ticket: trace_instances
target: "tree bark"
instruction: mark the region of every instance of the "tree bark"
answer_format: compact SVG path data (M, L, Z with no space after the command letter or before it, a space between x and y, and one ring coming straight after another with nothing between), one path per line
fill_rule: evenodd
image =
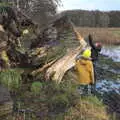
M48 69L46 72L46 76L45 76L47 80L51 79L55 81L59 84L61 81L65 73L75 65L75 59L77 55L81 52L82 48L86 46L86 43L85 45L83 41L83 44L79 45L81 46L77 48L68 52L67 54L56 62L50 67Z

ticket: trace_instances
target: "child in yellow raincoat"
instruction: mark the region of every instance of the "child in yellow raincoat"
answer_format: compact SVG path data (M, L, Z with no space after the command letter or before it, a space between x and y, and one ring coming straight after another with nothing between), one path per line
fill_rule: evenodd
M91 85L94 84L94 74L93 65L91 59L91 50L89 49L85 49L87 50L84 50L81 56L77 56L76 60L76 64L75 67L77 71L78 80L80 85L80 90L81 94L85 93L90 94L91 92Z

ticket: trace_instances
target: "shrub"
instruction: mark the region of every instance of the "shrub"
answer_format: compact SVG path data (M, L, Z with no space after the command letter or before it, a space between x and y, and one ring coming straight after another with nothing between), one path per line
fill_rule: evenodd
M42 83L40 82L33 82L31 87L31 91L35 94L35 96L40 94L40 92L42 88Z
M54 112L58 114L56 115L58 115L64 112L68 109L69 109L69 107L76 105L79 100L80 96L78 94L76 90L76 83L75 85L74 81L71 80L71 71L69 71L66 75L63 81L59 84L55 83L54 81L50 81L45 84L44 87L45 85L44 90L45 94L48 101L47 100L48 107L50 112Z
M67 95L63 94L62 95L60 94L55 96L54 95L51 99L50 97L49 106L49 107L51 111L58 112L59 113L60 112L64 112L66 108L68 108L69 105L70 107L69 98L68 99Z

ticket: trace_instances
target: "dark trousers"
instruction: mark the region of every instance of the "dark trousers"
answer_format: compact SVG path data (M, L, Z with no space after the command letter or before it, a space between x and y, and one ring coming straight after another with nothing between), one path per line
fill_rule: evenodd
M95 95L96 93L96 81L97 79L96 75L97 77L96 68L96 62L93 62L94 75L94 84L91 85L91 93Z

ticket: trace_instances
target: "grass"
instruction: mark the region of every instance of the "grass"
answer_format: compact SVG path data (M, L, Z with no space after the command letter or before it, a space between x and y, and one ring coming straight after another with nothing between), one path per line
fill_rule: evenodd
M21 109L25 110L28 109L34 111L30 114L33 114L33 117L31 119L35 120L39 120L39 118L44 120L48 119L46 120L109 120L109 115L107 115L106 108L106 107L102 102L102 101L97 98L98 97L92 96L80 97L80 96L76 89L77 89L78 84L76 81L76 76L74 72L74 69L68 71L64 77L63 81L59 85L52 81L46 81L48 82L43 81L35 83L35 86L33 83L35 89L35 93L37 87L40 88L40 92L38 88L37 91L38 94L34 95L30 88L31 84L28 85L28 88L25 89L22 88L21 94L17 94L16 99L19 101L15 101L18 103L16 107L20 110ZM28 118L28 114L27 113L23 114L21 112L21 116L24 116L25 114L26 118ZM23 94L23 89L24 91L24 93ZM39 84L40 82L40 86ZM41 86L42 84L42 88Z
M16 94L15 101L19 103L20 103L20 108L18 104L16 107L20 109L28 109L33 111L33 113L36 117L36 119L34 120L38 120L40 118L44 120L45 119L52 120L56 120L61 119L64 117L64 113L72 106L76 105L78 100L79 100L79 96L76 90L76 84L74 84L74 82L70 80L69 79L71 76L71 72L70 74L68 73L69 78L67 79L67 75L64 79L66 79L59 85L52 81L46 81L48 82L42 81L41 82L42 86L40 90L39 95L38 94L34 95L30 88L29 89L30 84L27 89L25 89L22 90L20 94ZM23 90L24 90L24 94L23 91ZM37 85L38 87L38 84Z
M40 82L33 82L31 87L31 91L35 96L40 94L42 87L42 83Z
M0 83L5 86L11 91L15 91L14 92L18 90L21 86L21 71L18 69L10 69L2 71L0 73Z
M24 85L20 94L17 94L16 98L20 105L19 109L27 109L32 110L34 115L34 119L32 120L40 120L38 119L45 120L109 120L109 116L106 111L106 107L102 102L101 100L94 96L82 97L79 94L76 89L78 85L75 73L76 72L72 69L66 73L62 82L58 85L52 81L44 81L44 79L42 79L42 75L41 75L37 78L37 85L32 85L34 87L30 88L31 84L33 83L28 83ZM114 28L109 29L105 28L104 30L101 28L78 28L78 29L82 35L86 37L89 33L94 34L95 41L99 40L107 44L111 44L111 42L113 42L117 43L117 39L114 41L114 37L112 38L111 36L116 33L113 32L115 32L120 30L120 29L115 29L114 31ZM48 57L46 61L48 62L48 61L65 54L67 49L67 48L71 48L76 45L78 41L76 41L75 44L73 39L71 39L69 44L69 38L67 38L66 41L62 40L59 41L61 42L60 46L56 46L50 51L48 52L52 53ZM36 78L33 78L32 81L35 81ZM41 82L39 86L38 82ZM5 77L6 73L4 73ZM24 116L23 113L22 116ZM111 38L110 40L108 39ZM6 81L6 76L5 79ZM41 86L42 83L42 88ZM35 91L35 96L34 94Z
M106 108L98 98L93 96L87 96L89 97L81 98L79 102L75 107L71 107L68 111L66 117L65 115L65 120L109 120L109 116L107 115Z
M82 27L78 27L77 29L80 33L83 37L84 35L84 38L87 38L89 34L92 34L93 36L94 41L100 41L105 44L108 45L114 45L112 44L117 45L119 45L120 43L120 28L96 28Z

